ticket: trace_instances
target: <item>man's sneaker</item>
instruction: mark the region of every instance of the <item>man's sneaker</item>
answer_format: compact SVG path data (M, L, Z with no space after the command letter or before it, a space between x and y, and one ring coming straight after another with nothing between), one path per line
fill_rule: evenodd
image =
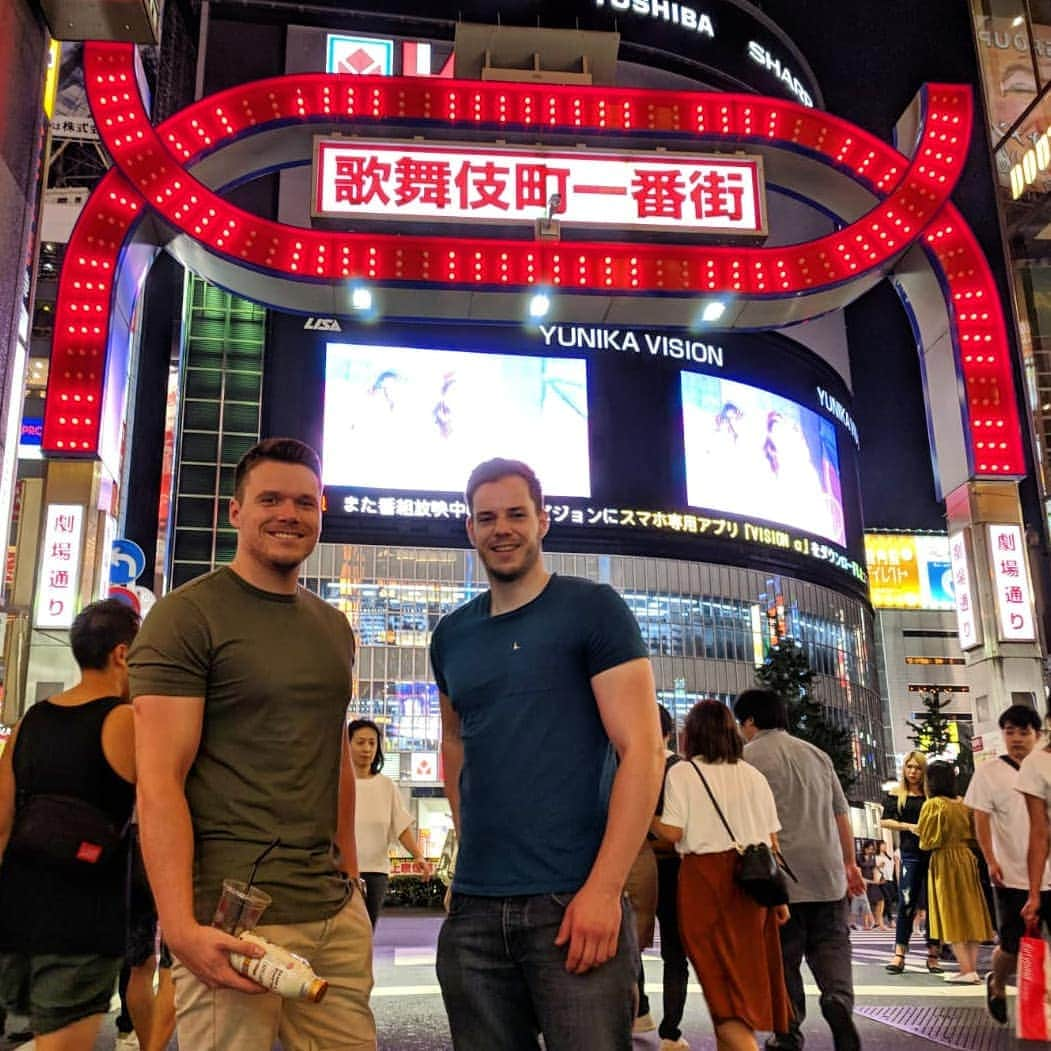
M996 995L993 991L993 971L986 975L986 1007L992 1018L1001 1025L1007 1024L1008 1018L1006 997L1002 995Z
M633 1024L633 1033L643 1033L652 1032L657 1029L657 1025L651 1014L648 1012L636 1017Z
M838 1001L830 1001L822 1005L822 1013L832 1032L835 1047L837 1051L861 1051L861 1041L852 1017L852 1012L845 1005Z
M118 1031L117 1038L114 1047L116 1051L139 1051L140 1047L140 1043L134 1031L127 1033L121 1033Z
M660 1044L660 1051L688 1051L689 1045L685 1038L681 1036L679 1039L673 1040L666 1038L662 1038Z

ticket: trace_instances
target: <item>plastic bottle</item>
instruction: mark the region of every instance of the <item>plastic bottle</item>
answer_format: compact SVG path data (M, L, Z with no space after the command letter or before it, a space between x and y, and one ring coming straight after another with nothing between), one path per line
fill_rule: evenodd
M299 999L316 1003L321 1001L328 989L328 982L318 977L305 959L276 945L259 935L251 932L244 932L238 936L264 948L266 954L261 957L251 957L236 953L230 953L231 964L235 970L266 988L290 999Z

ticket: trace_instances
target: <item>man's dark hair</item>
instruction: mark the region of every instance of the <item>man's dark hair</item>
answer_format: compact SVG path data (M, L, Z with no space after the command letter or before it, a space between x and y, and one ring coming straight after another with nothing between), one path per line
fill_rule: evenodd
M928 764L926 772L926 786L928 798L944 797L954 799L957 795L956 773L954 767L948 762L939 761Z
M524 480L538 514L543 511L543 497L540 482L532 468L520 461L501 458L494 458L480 464L472 471L467 483L465 494L469 514L473 514L473 497L480 486L512 476L516 476Z
M783 699L771 689L754 688L743 691L738 697L733 707L734 713L739 723L743 723L747 718L752 718L755 726L758 730L777 729L788 729L787 707Z
M735 764L742 756L743 744L732 714L729 708L721 702L713 700L703 700L694 705L686 717L684 734L686 756L691 759L697 756L710 763L726 762Z
M666 738L674 732L675 724L674 718L664 705L660 704L658 705L661 734L662 738Z
M321 464L317 452L304 442L289 437L274 437L262 440L249 449L240 459L235 469L234 482L234 496L239 501L243 500L245 482L249 473L256 464L266 460L304 466L311 470L321 483Z
M1001 730L1005 729L1009 725L1019 729L1030 727L1039 734L1042 727L1038 713L1032 707L1022 704L1015 704L1004 710L999 717L998 725Z
M355 719L348 724L347 728L348 742L352 740L355 733L361 729L370 730L375 733L377 744L377 750L369 769L370 774L377 774L382 770L385 760L383 749L383 737L382 732L377 724L371 720L365 719Z
M106 668L111 653L119 645L132 643L140 627L140 615L128 605L116 599L105 599L88 604L75 618L70 630L70 642L74 658L81 669L102 670Z

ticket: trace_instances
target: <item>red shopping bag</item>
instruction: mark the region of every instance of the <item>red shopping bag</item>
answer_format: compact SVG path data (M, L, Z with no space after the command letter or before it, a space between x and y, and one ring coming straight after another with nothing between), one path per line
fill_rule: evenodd
M1028 932L1021 940L1017 968L1018 997L1017 1002L1016 1034L1019 1039L1025 1040L1048 1041L1051 1037L1051 949L1041 936Z

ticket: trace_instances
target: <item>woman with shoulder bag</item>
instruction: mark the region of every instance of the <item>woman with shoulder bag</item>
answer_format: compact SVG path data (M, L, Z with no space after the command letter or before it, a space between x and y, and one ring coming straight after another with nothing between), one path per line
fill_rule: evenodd
M663 817L653 824L663 837L675 843L682 860L679 881L679 918L683 943L700 981L714 1023L719 1051L755 1051L755 1030L787 1032L791 1009L784 981L778 927L789 919L788 906L763 907L738 883L739 845L769 844L776 850L776 833L780 827L772 791L761 773L741 759L742 743L731 711L718 701L701 701L690 710L685 722L685 749L690 761L678 763L667 772Z

